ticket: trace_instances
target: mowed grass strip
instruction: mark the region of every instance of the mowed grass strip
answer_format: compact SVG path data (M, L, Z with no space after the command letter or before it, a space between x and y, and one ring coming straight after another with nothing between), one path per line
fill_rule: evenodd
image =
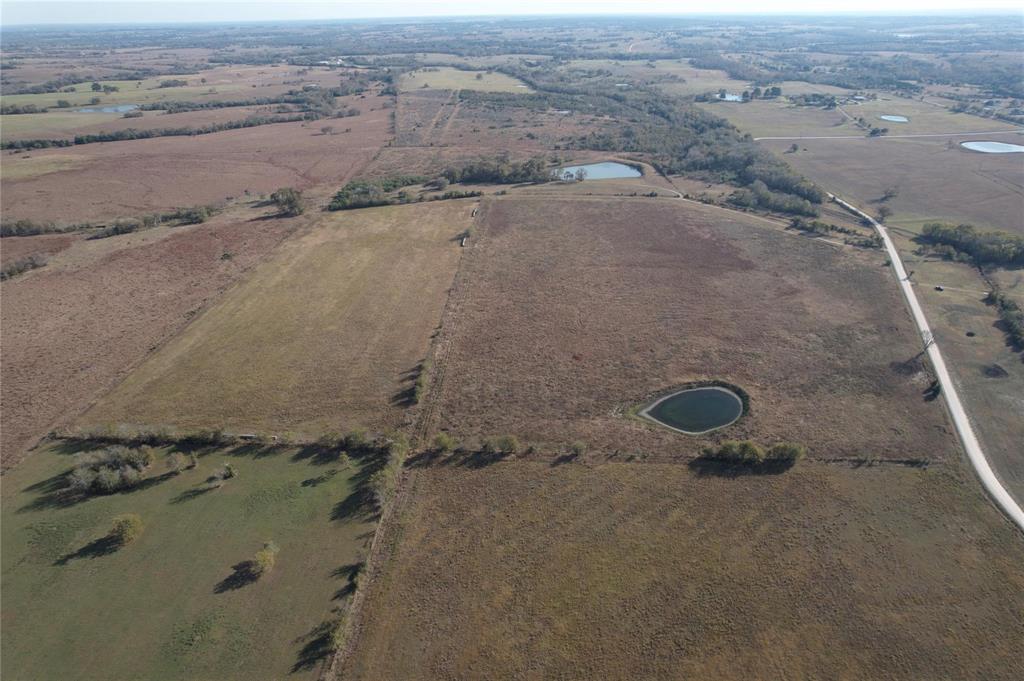
M551 465L519 461L477 467L441 467L417 471L412 499L396 527L397 547L385 569L366 594L364 631L343 674L346 679L529 678L596 679L1019 679L1022 669L1018 646L1024 633L1024 548L1019 535L983 497L969 473L943 468L919 470L889 466L855 469L804 462L785 474L731 478L700 474L684 465L641 464Z
M165 466L167 450L156 450L156 460L148 474L152 482L132 491L65 503L57 490L73 463L69 447L56 446L39 451L4 477L2 548L3 610L2 670L4 679L256 679L315 678L324 650L315 643L321 623L337 618L335 593L346 588L347 567L360 563L374 525L372 517L358 513L334 519L336 506L351 496L361 469L358 461L307 459L296 449L267 450L252 446L198 452L198 466L173 476ZM252 559L268 540L280 547L273 570L250 583L231 579L234 565ZM115 551L103 543L115 516L131 513L140 516L144 531L131 543ZM228 462L237 474L215 489L205 480L223 469Z
M470 225L473 202L451 201L343 212L326 216L310 233L288 244L186 331L151 358L81 419L83 425L102 423L166 424L185 427L215 427L308 433L360 426L376 430L400 426L420 364L426 357L461 253L456 236Z

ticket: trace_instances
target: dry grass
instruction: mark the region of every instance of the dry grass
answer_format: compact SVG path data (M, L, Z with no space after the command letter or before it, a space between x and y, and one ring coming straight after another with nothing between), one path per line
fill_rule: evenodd
M903 365L921 351L919 342L880 254L815 242L738 213L675 200L582 197L516 199L509 197L490 202L481 234L465 260L456 316L447 330L452 349L438 397L439 419L431 425L467 439L505 433L551 448L581 440L604 452L676 458L694 456L708 439L683 437L627 417L628 409L653 392L699 379L720 379L740 385L752 395L751 415L709 439L749 437L768 442L783 440L806 443L814 456L947 458L955 450L940 402L925 402L922 392L930 380L918 362Z
M229 196L239 197L247 190L254 194L271 192L285 185L305 189L327 183L340 185L372 158L390 135L390 118L382 98L367 98L364 114L334 123L337 134L322 135L322 122L276 124L191 137L165 137L32 152L32 164L46 164L48 173L4 179L2 201L5 217L74 222L136 216L145 212L215 202ZM3 166L25 163L8 154L3 157ZM52 171L67 159L74 159L73 166Z
M894 467L859 469L805 463L783 475L733 478L700 475L685 466L650 464L561 465L506 461L484 468L444 467L415 471L412 498L395 529L393 555L369 591L363 631L342 678L391 679L579 678L860 679L1020 678L1019 642L1024 634L1024 551L1019 536L987 502L971 479L944 467L925 471Z
M402 75L399 85L401 91L414 91L420 89L436 89L457 90L461 89L498 92L526 93L532 91L524 82L500 72L470 71L447 67L437 67L408 72Z
M897 187L900 195L888 203L895 213L887 222L899 225L937 220L971 223L979 227L1024 233L1024 212L1021 207L1024 196L1024 168L1016 154L986 154L967 151L958 146L959 142L980 137L943 138L836 140L800 140L800 152L781 156L789 163L823 187L847 198L867 210L873 209L874 203L888 187ZM761 143L781 154L792 143L786 140ZM1011 134L992 135L993 141L1018 142L1018 136Z
M3 428L0 451L5 469L18 461L28 447L50 428L76 416L154 348L178 331L204 306L274 248L292 228L288 221L244 222L223 215L209 223L191 227L166 228L95 241L79 241L53 258L47 267L2 283L3 306L0 310L0 337L3 349L2 378ZM230 259L220 259L225 252L233 255Z
M361 426L381 430L402 425L419 363L425 358L461 253L455 236L471 224L472 202L451 201L335 213L324 217L313 231L290 243L222 301L128 377L126 381L83 417L82 423L118 422L281 431L317 432Z

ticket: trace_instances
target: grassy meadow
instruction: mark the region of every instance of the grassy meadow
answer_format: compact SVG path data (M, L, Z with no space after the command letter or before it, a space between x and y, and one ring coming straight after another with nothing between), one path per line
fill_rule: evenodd
M57 444L36 452L15 470L4 475L2 555L3 609L2 672L5 679L252 679L315 678L324 651L319 626L337 617L335 596L346 588L349 567L361 562L373 519L359 513L339 512L361 478L359 465L344 459L326 459L292 448L270 450L253 447L198 451L198 467L173 475L165 466L169 452L159 449L147 481L131 491L77 501L64 499L58 490L72 464L73 447ZM273 570L252 583L232 579L234 565L251 558L269 540L280 548ZM114 515L138 513L145 527L136 541L113 551L103 543ZM238 474L215 489L205 481L228 462Z

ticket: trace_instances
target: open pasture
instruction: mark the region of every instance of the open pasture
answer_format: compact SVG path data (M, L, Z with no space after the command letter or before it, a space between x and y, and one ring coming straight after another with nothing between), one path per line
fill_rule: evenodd
M238 432L259 431L317 434L361 427L379 431L404 425L420 365L426 357L460 257L457 235L472 225L470 200L337 212L323 217L312 231L288 243L247 280L141 366L80 420L85 426L106 423L165 424L189 428L222 427Z
M172 335L276 246L294 228L292 221L243 221L226 214L207 223L189 227L165 227L94 241L79 240L52 258L45 267L1 283L0 331L3 353L0 399L4 405L0 451L5 469L15 464L35 441L53 427L71 420L125 375L144 356ZM7 237L0 246L5 249L12 238Z
M979 228L996 229L1024 234L1024 166L1016 154L987 154L971 152L958 145L962 141L980 137L953 137L894 139L798 140L798 153L785 154L792 141L766 141L762 143L778 153L798 171L813 179L825 189L840 194L866 210L877 209L877 201L887 188L894 187L900 194L887 203L894 213L886 222L898 225L919 228L924 222L941 221L972 223ZM990 139L1007 142L1019 142L1019 134L993 134Z
M421 89L472 90L495 92L526 93L532 91L527 85L518 79L496 71L477 71L457 69L452 67L428 67L403 74L399 82L400 91L408 92Z
M115 679L316 679L327 653L329 632L321 628L338 618L337 608L345 608L349 577L362 561L374 526L372 514L336 511L345 500L358 497L367 464L358 459L322 461L291 448L262 449L256 446L198 450L198 467L175 474L167 467L170 451L159 449L142 485L130 491L81 499L60 492L78 446L54 443L4 475L2 555L4 593L2 674L6 679L59 678L104 681ZM145 526L140 537L118 550L104 539L115 515L137 513ZM280 548L273 569L255 581L233 567L253 558L268 540ZM217 486L206 481L230 463L236 475Z
M917 458L943 461L956 451L940 402L924 400L930 377L914 359L921 346L881 255L811 240L742 214L673 199L575 197L508 197L489 202L481 235L464 258L457 316L451 324L445 377L436 394L439 418L431 426L466 440L508 433L551 452L580 440L604 456L652 456L674 460L693 458L709 440L752 438L762 442L792 441L807 445L812 457ZM739 385L750 394L751 412L734 425L705 437L686 437L629 417L630 410L656 391L707 378Z
M888 466L855 469L804 462L782 475L728 477L682 465L647 464L551 465L538 462L506 461L484 466L445 464L412 471L411 498L393 527L396 543L380 574L368 587L361 631L341 678L365 679L512 678L614 679L656 678L906 680L949 678L1017 679L1020 671L1019 642L1024 633L1024 551L1018 534L987 501L970 475L956 464L923 470Z
M251 194L269 193L285 185L305 189L328 183L339 186L365 165L390 136L389 112L377 106L375 110L334 123L334 134L322 134L320 122L275 124L190 137L164 137L31 152L31 163L61 164L61 159L74 159L74 166L66 170L4 181L2 205L5 216L43 221L78 222L137 216L147 212L215 202L225 198L242 196L247 189ZM19 155L5 154L2 165L17 166Z

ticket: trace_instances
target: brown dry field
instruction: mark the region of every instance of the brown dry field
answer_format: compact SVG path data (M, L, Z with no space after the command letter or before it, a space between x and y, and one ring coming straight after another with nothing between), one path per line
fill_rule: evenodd
M450 465L410 471L409 498L388 535L389 558L369 585L354 648L339 679L833 679L838 680L1019 679L1024 671L1019 649L1024 636L1024 546L1019 533L986 500L971 475L955 463L921 470L892 466L854 469L805 461L782 475L731 477L700 473L684 465L656 464L547 465L539 462L507 461L481 467Z
M185 331L157 352L79 420L83 426L124 423L202 428L222 427L237 432L255 431L309 435L360 428L381 431L401 427L412 414L409 399L419 363L426 358L462 253L455 235L472 225L473 201L448 201L338 212L321 216L313 230L287 243Z
M510 433L548 450L581 439L603 454L652 455L662 459L690 458L711 440L751 437L763 442L790 441L805 443L814 457L951 458L957 450L940 401L924 402L922 392L930 380L922 370L902 365L919 353L919 341L880 253L839 247L788 233L752 216L677 200L584 197L519 199L508 197L488 202L480 235L465 256L450 319L441 335L436 418L425 425L428 430L445 429L464 439ZM653 392L701 379L720 379L742 386L752 396L751 414L707 438L684 437L625 414Z
M2 283L3 304L0 313L0 343L3 347L2 384L3 421L0 451L5 469L18 461L29 446L53 427L69 421L127 374L136 363L187 324L189 320L273 249L294 227L294 220L244 221L226 215L193 227L163 228L95 241L78 241L44 267ZM225 253L233 254L229 260L220 258Z
M895 212L890 222L896 223L938 220L971 223L981 228L998 229L1024 234L1024 166L1018 154L984 154L959 148L959 142L981 137L949 138L821 140L799 140L799 153L782 154L792 141L766 141L761 143L778 153L798 171L813 179L824 188L847 198L866 210L871 210L875 200L889 187L896 187L901 194L889 203ZM1007 142L1019 142L1019 135L1008 133L984 137ZM947 148L951 140L955 148Z
M32 152L33 159L54 159L66 157L76 160L73 168L31 177L4 181L1 206L6 217L75 222L135 216L150 211L209 203L241 195L246 189L253 193L269 193L284 185L305 189L325 183L340 186L370 160L390 136L390 113L382 108L385 98L367 98L367 105L377 110L333 122L337 134L324 135L319 132L324 122L275 124L192 137L169 137L99 144ZM11 162L9 153L2 162Z
M0 265L6 266L10 262L32 255L40 254L49 257L54 255L68 248L81 237L73 234L47 234L34 236L14 237L3 237L0 241Z

